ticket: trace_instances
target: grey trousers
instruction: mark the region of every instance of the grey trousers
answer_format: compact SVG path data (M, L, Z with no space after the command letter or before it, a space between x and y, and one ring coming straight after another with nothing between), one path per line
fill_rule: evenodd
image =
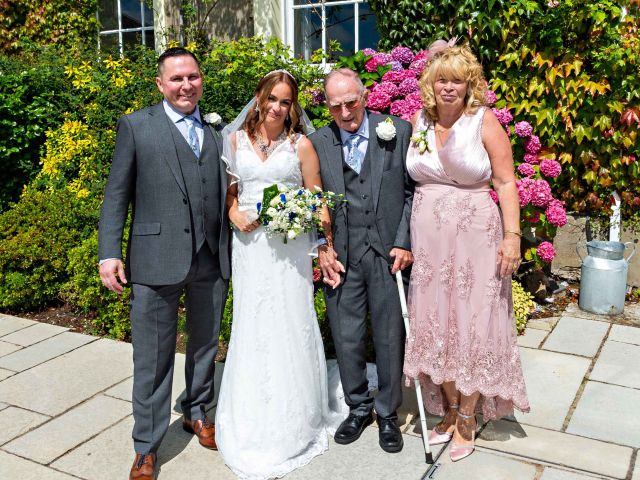
M182 403L183 414L189 419L203 419L205 406L213 400L214 360L217 352L220 323L227 294L228 282L221 278L217 256L213 254L205 243L195 257L186 278L178 284L163 286L132 285L131 310L132 337L134 366L133 403L134 426L132 435L136 454L155 453L168 429L171 411L171 396L176 340L179 299L184 290L186 298L186 308L188 340L185 363L186 397Z
M367 333L367 314L370 314L378 377L379 391L375 399L375 409L378 416L385 418L394 418L397 410L402 402L402 374L404 355L405 332L395 278L390 272L388 261L370 249L356 265L351 264L347 266L343 284L337 289L325 288L326 306L336 350L339 369L346 402L349 406L351 413L358 415L368 415L374 407L374 399L369 395L366 374L365 344Z

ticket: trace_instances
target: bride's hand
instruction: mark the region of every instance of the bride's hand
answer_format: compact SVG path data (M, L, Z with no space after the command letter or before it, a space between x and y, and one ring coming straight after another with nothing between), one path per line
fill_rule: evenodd
M337 254L333 248L326 245L324 245L318 248L318 262L323 274L323 281L328 285L334 289L338 287L342 280L340 274L345 272L345 268L337 258Z
M237 209L234 209L229 212L229 218L235 228L244 233L249 233L258 228L261 225L253 212L245 211L241 211Z

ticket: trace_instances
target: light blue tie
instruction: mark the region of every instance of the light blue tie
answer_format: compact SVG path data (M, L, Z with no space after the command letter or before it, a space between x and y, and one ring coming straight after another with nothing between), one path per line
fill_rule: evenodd
M361 140L361 136L357 134L352 134L347 140L347 148L348 152L345 161L355 172L359 174L361 169L361 153L357 147Z
M193 116L189 115L184 117L184 119L187 124L188 142L191 148L195 155L199 158L200 154L200 148L199 141L195 127L196 120Z

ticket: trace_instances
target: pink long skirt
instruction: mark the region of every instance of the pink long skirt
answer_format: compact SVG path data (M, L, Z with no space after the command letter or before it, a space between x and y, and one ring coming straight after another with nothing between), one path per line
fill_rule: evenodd
M500 278L497 273L497 253L502 237L502 223L499 209L489 196L487 187L469 188L437 184L425 184L417 187L414 197L411 224L412 250L415 258L410 281L408 302L411 331L406 344L404 372L409 379L420 378L425 408L434 415L444 415L447 404L441 384L453 380L457 389L465 395L481 392L477 410L488 420L512 414L514 407L527 413L529 407L516 338L511 291L511 278Z

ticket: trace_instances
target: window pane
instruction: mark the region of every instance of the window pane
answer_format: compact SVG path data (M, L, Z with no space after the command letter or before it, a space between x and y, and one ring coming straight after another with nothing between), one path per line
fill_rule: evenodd
M125 49L129 46L134 46L138 45L142 43L142 35L141 37L142 32L138 31L139 32L123 32L122 36L123 40L123 46Z
M117 12L118 14L117 4L118 0L98 0L98 17L101 24L101 30L111 30L118 28Z
M100 35L100 48L103 52L107 52L115 50L118 48L118 34Z
M144 4L144 22L145 26L148 26L153 27L154 25L154 21L153 12L149 7L146 1Z
M295 30L294 34L295 42L295 55L308 60L313 52L322 47L322 33L321 12L320 8L314 9L300 9L294 11L294 20Z
M141 19L141 6L139 0L121 0L122 26L123 29L128 28L138 28L142 26Z
M359 42L358 49L361 50L365 48L373 48L375 49L380 38L380 35L377 29L375 14L370 9L369 4L360 4L359 9Z
M154 32L152 31L147 31L146 30L145 35L146 46L150 48L155 48L154 37Z
M342 52L335 53L330 60L337 60L339 56L349 56L355 54L354 21L354 5L339 5L331 7L326 7L327 46L330 40L337 40L340 44L342 48Z

